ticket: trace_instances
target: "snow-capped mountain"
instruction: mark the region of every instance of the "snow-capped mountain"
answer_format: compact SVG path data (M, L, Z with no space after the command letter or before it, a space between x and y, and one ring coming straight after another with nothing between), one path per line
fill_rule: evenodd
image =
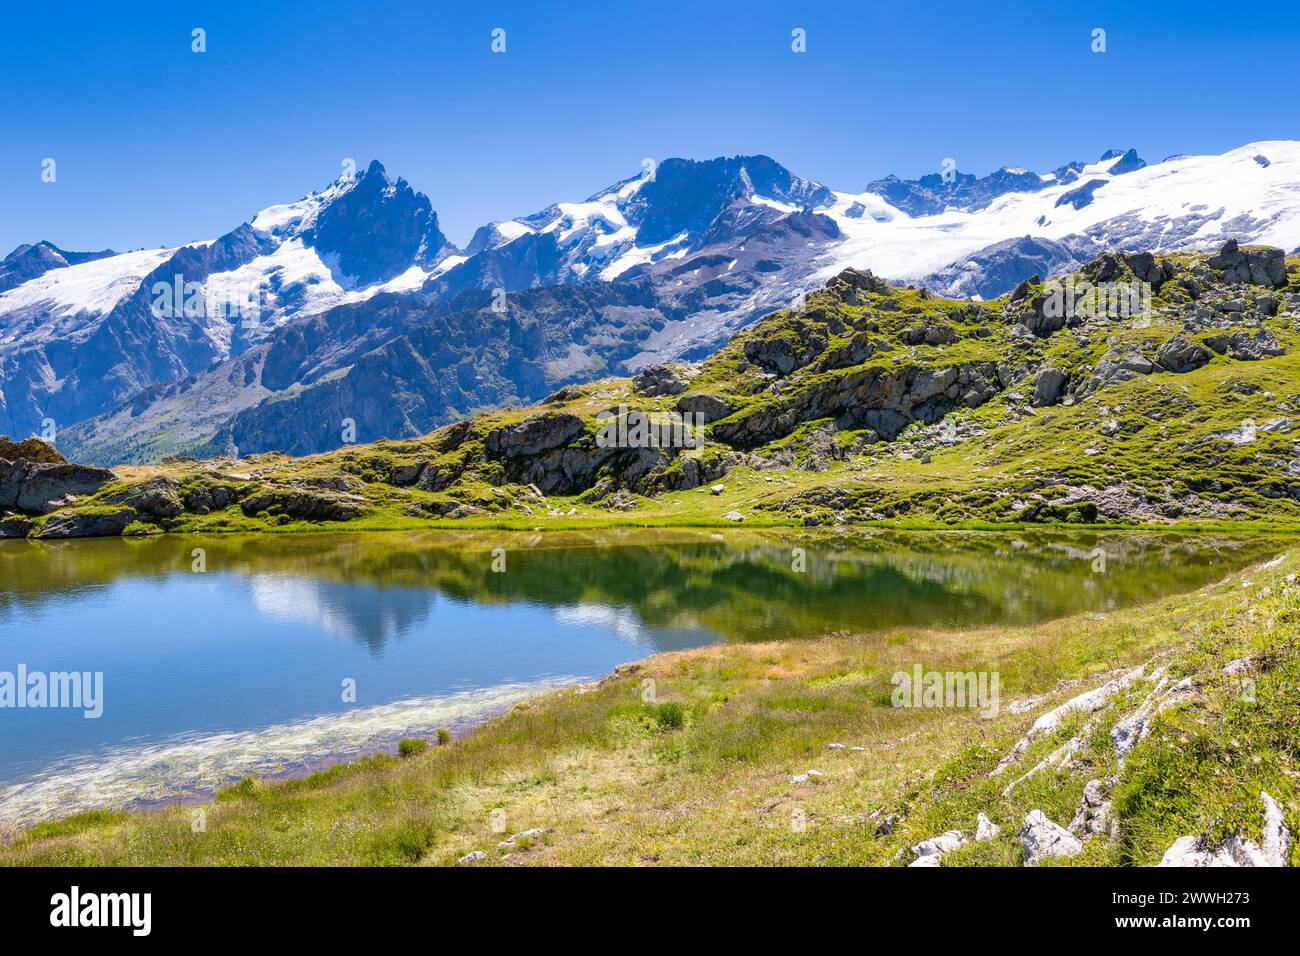
M594 280L614 281L636 267L668 259L681 258L715 227L724 213L733 203L757 205L757 218L768 224L788 214L830 203L833 194L826 187L795 176L767 156L743 156L698 162L674 158L646 169L643 174L618 183L580 203L559 202L533 215L481 227L465 251L469 257L518 243L531 244L553 240L557 255L549 284Z
M850 265L955 296L994 296L1026 278L1070 269L1104 249L1214 248L1229 237L1293 248L1300 244L1300 142L1269 140L1214 156L1179 156L1149 166L1132 151L1109 150L1093 163L1073 162L1043 174L1009 166L981 178L950 169L909 181L887 176L858 192L839 191L797 176L766 156L667 160L577 202L558 202L534 214L481 227L462 251L443 236L430 200L401 179L393 181L378 162L296 202L268 207L220 238L169 249L70 254L47 242L21 246L0 263L0 433L27 434L51 418L77 442L85 456L107 461L199 447L246 452L281 446L310 451L336 444L336 420L358 404L374 408L374 428L409 433L483 405L535 399L559 384L610 372L628 372L663 359L706 355L740 329ZM293 414L321 417L319 438L290 433ZM588 289L580 296L523 294L565 287Z
M1215 247L1231 237L1294 249L1300 242L1300 141L1270 141L1251 144L1221 155L1175 157L1153 165L1141 165L1135 153L1112 150L1096 163L1079 166L1075 176L1047 175L1040 188L1006 192L975 208L949 207L937 214L915 217L888 205L876 192L855 197L837 193L835 206L825 212L838 223L845 237L822 262L814 277L828 277L847 264L863 264L892 279L925 282L948 295L1000 294L1028 275L980 289L980 278L967 272L945 278L944 270L964 261L970 263L1010 238L1064 244L1082 252L1082 257L1058 265L1053 271L1069 268L1103 248L1162 250ZM848 215L858 203L868 214Z
M482 227L465 251L466 258L425 287L441 297L476 288L500 287L510 291L543 285L650 277L685 301L691 316L682 325L655 331L631 367L677 356L705 354L759 315L786 304L847 266L869 268L892 281L924 284L943 294L985 298L1001 294L1035 273L1050 274L1071 269L1106 248L1148 249L1211 248L1231 237L1295 248L1300 242L1300 142L1260 142L1217 156L1177 157L1149 166L1132 150L1110 149L1094 163L1072 162L1045 174L1007 167L980 178L953 170L906 181L891 177L872 183L860 193L841 192L796 176L765 156L698 161L668 160L646 174L616 184L580 203L559 203L533 215Z
M240 326L252 342L288 317L319 312L341 303L361 301L380 292L418 289L454 249L441 232L427 197L414 191L405 180L392 181L376 161L364 173L341 180L294 203L269 207L226 236L179 247L123 253L66 253L47 242L18 248L0 263L0 344L15 344L38 325L45 334L73 332L114 311L149 278L151 305L159 299L161 289L178 275L193 286L182 294L193 301L186 317L200 321L224 352ZM228 305L248 306L232 323ZM165 303L171 308L152 308L157 313L181 311L177 303ZM212 269L199 264L216 253ZM68 320L52 330L48 319Z
M68 252L46 241L41 241L34 244L22 244L0 263L0 293L39 277L52 270L116 255L111 249L98 252Z
M201 369L237 355L261 341L287 321L386 292L418 290L454 249L442 234L428 199L400 179L394 182L376 161L363 173L343 179L295 203L270 207L223 237L179 247L122 253L65 253L48 243L18 247L0 266L0 432L24 434L51 420L60 428L112 408L153 385L176 382Z

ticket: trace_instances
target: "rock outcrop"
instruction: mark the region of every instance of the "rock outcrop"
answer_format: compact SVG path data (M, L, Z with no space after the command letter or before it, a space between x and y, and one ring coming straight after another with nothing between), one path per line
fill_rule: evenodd
M178 482L166 477L156 477L108 496L105 500L110 503L127 505L142 514L159 519L175 518L184 513L185 507L180 498Z
M31 514L45 514L54 510L69 497L92 494L116 477L110 470L67 463L52 447L35 438L17 444L0 437L0 510L15 510Z
M1067 830L1048 819L1042 811L1037 809L1031 811L1024 820L1018 834L1025 855L1024 866L1036 866L1044 860L1054 857L1071 856L1083 851L1082 844Z
M733 411L733 404L722 396L710 393L693 393L684 395L679 399L676 405L677 412L681 414L699 416L702 423L707 424L725 417Z
M1156 354L1155 363L1171 372L1187 373L1208 363L1212 357L1210 351L1200 344L1193 342L1183 335L1176 335L1162 344Z
M1229 239L1217 254L1208 259L1209 267L1217 271L1226 283L1249 283L1277 288L1286 284L1285 253L1280 249L1264 246L1240 246L1236 239Z
M511 458L535 456L562 446L584 431L585 425L582 419L572 414L556 413L546 413L530 417L521 422L496 429L488 433L484 446L489 456Z
M1043 368L1036 374L1034 382L1033 405L1041 407L1055 405L1060 400L1068 381L1068 375L1058 370L1050 368Z
M909 865L913 867L938 866L943 855L965 844L967 840L961 832L956 830L951 830L913 846L911 850L915 858Z
M105 511L58 511L51 515L34 537L41 539L52 539L119 536L137 517L136 512L128 507Z
M688 388L693 375L693 369L680 363L667 363L647 367L632 377L633 389L648 397L654 397L680 394Z
M366 500L357 495L298 487L277 488L273 487L256 492L241 500L240 506L245 515L252 517L266 512L273 516L283 515L290 519L313 521L348 521L360 516Z
M843 428L869 428L889 440L915 421L934 422L956 407L978 408L1002 387L996 363L984 363L963 363L935 369L909 365L893 369L877 366L851 370L827 380L819 381L789 397L769 402L714 425L712 436L737 448L750 448L784 438L803 422L832 417Z
M1070 833L1081 840L1086 840L1094 836L1102 835L1115 836L1118 831L1118 821L1113 813L1111 803L1106 794L1108 789L1114 785L1115 780L1091 780L1085 785L1083 795L1075 816L1068 827Z
M1264 818L1260 845L1238 834L1233 834L1217 845L1205 837L1184 836L1175 841L1165 853L1158 865L1162 867L1284 867L1289 865L1290 832L1285 823L1281 806L1269 794L1261 792L1260 796L1264 807Z

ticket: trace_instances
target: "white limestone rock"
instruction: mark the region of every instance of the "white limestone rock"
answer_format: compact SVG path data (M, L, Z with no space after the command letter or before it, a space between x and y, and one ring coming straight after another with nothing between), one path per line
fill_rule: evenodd
M1284 867L1288 865L1290 834L1284 820L1281 806L1267 793L1261 791L1261 799L1264 805L1264 822L1260 845L1235 833L1216 847L1203 838L1188 836L1178 838L1164 854L1158 867Z
M1078 695L1039 717L1026 734L1008 753L989 775L993 776L999 774L1021 757L1035 739L1045 734L1055 731L1065 717L1076 712L1093 713L1105 706L1114 695L1141 677L1144 671L1143 667L1139 666L1098 687Z
M989 819L983 812L977 814L976 841L980 842L994 838L999 833L1000 828Z
M1035 866L1043 860L1051 857L1072 856L1082 851L1082 844L1067 830L1049 820L1041 810L1034 809L1027 815L1019 831L1018 835L1025 853L1025 866Z
M961 831L951 830L921 842L910 849L916 858L909 866L938 866L943 855L964 845L967 841Z

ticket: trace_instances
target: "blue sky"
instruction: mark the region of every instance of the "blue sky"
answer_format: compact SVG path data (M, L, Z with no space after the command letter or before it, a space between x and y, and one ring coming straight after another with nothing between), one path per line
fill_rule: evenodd
M833 188L856 189L889 172L911 177L935 170L950 155L962 170L982 174L1005 164L1045 169L1130 144L1151 162L1174 153L1219 152L1254 140L1300 137L1300 91L1294 81L1300 14L1290 3L1248 13L1239 5L1215 3L849 3L757 2L551 3L235 3L9 5L0 37L0 252L43 238L75 250L169 245L220 235L271 203L290 201L333 180L346 156L363 165L374 157L429 195L450 238L463 245L477 224L532 212L558 199L579 199L640 170L641 159L762 152ZM791 52L791 29L806 29L807 53ZM491 30L506 29L506 54L491 53ZM1091 53L1091 30L1106 29L1107 52ZM190 51L194 27L206 29L207 53ZM41 161L57 161L57 181L41 182Z

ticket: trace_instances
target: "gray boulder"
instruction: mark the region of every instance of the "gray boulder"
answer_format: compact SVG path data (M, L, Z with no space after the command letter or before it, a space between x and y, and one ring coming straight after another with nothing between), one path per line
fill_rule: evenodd
M1018 833L1025 855L1024 866L1034 866L1046 859L1053 857L1074 855L1082 851L1082 844L1067 830L1048 819L1041 810L1034 809L1027 815Z
M0 458L0 508L14 509L30 513L47 513L55 509L55 504L70 495L93 494L116 477L112 472L104 469L65 463L36 463L25 460L11 461Z
M1148 375L1156 370L1153 362L1149 359L1137 352L1124 353L1117 361L1121 368L1143 375Z
M1056 405L1065 389L1068 379L1065 373L1051 368L1043 368L1036 375L1034 381L1034 393L1032 402L1034 406L1044 407Z
M1217 354L1222 355L1227 352L1230 336L1228 333L1216 333L1206 337L1204 341L1206 346L1212 351Z
M651 397L680 394L688 389L691 376L689 370L677 363L665 363L648 367L637 373L632 380L633 388L642 394Z
M1266 316L1272 316L1276 315L1281 305L1281 301L1277 295L1271 294L1261 294L1256 297L1255 306L1260 312Z
M57 539L118 536L136 517L134 510L124 507L115 510L104 512L87 512L59 511L51 515L35 537L42 539Z
M1209 350L1181 335L1175 335L1163 343L1158 350L1155 359L1156 364L1172 372L1179 373L1190 372L1208 363L1211 357Z

